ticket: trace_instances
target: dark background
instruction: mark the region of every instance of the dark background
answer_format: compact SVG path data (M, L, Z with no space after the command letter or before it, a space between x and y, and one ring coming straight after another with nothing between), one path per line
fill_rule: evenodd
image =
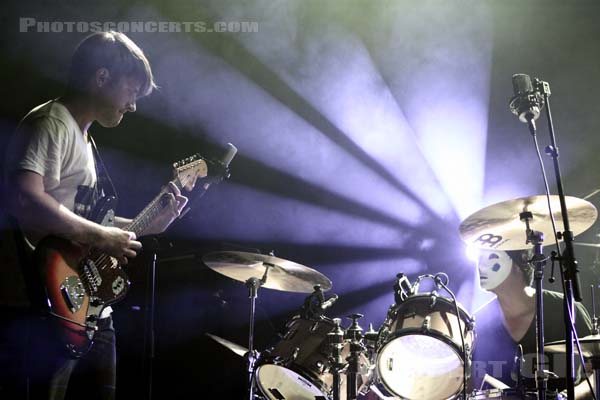
M126 115L119 127L108 130L95 125L92 130L121 198L120 214L133 217L170 177L169 164L198 151L207 157L219 157L229 141L240 149L231 166L232 178L214 187L162 238L156 274L156 340L153 379L154 398L242 398L244 391L244 361L203 335L208 332L244 345L247 341L248 298L244 285L213 273L200 262L205 252L222 249L274 251L277 256L317 269L331 279L340 300L327 312L332 318L358 311L366 315L360 324L380 326L393 299L391 286L397 272L406 272L412 280L422 273L447 272L451 288L471 313L490 297L478 289L476 271L456 233L459 223L472 212L498 201L544 193L540 172L528 130L508 110L512 73L527 73L550 82L552 107L567 195L584 197L600 186L598 163L600 116L597 95L600 85L600 5L594 0L469 1L218 1L184 2L90 2L70 1L4 2L2 8L0 136L3 143L30 108L59 95L67 75L70 53L86 33L19 32L19 17L48 21L257 21L258 33L142 32L129 35L146 51L161 89L138 102L138 113ZM130 270L133 289L125 301L114 308L119 350L119 398L143 398L148 367L144 355L149 263L145 252ZM258 296L256 345L260 351L273 342L287 320L303 303L304 295L262 289ZM591 309L589 286L598 284L597 249L577 247L587 305ZM597 223L577 241L599 242ZM540 117L538 134L541 147L548 144L547 126ZM555 186L549 159L545 157L551 188ZM589 200L597 206L599 195Z

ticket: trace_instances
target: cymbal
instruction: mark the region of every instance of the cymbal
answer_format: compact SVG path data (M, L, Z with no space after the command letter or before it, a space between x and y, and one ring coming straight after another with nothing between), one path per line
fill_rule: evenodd
M596 243L592 243L578 242L573 242L573 244L578 246L587 247L600 248L600 244Z
M579 339L582 351L584 358L600 357L600 335L590 335ZM563 340L550 342L545 344L544 349L546 352L555 353L565 353L566 349L565 340ZM578 349L574 342L574 352L578 355Z
M502 250L518 250L532 248L532 244L526 244L526 223L520 220L520 213L527 211L531 212L533 216L529 221L531 230L543 232L547 243L553 242L551 220L546 196L540 195L509 200L491 205L476 212L465 219L459 227L459 236L467 244L482 248ZM570 228L574 235L580 234L592 226L597 217L597 210L592 204L585 200L566 195L565 200L569 216ZM558 231L564 231L559 196L551 195L550 202Z
M215 335L213 335L209 333L205 333L206 335L225 347L227 348L236 354L243 357L248 351L248 349L233 342L227 340Z
M312 293L315 285L320 285L323 291L331 290L332 285L331 281L321 273L313 269L294 262L268 255L233 251L211 252L203 256L203 262L211 269L221 274L238 281L245 282L251 278L263 279L267 270L266 278L261 287L289 292Z

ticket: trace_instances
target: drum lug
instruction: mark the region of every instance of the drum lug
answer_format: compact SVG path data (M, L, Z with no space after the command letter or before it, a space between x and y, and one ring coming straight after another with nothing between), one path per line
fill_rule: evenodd
M297 358L299 354L300 348L298 347L297 346L294 350L294 351L289 360L291 362L295 361Z
M310 332L314 332L318 329L319 323L319 321L315 321L311 326L310 328Z
M319 374L323 374L325 371L325 364L321 361L316 361L315 366L316 367Z
M469 331L473 331L475 327L475 317L473 316L469 318L468 317L466 324L466 330Z
M431 318L430 316L426 316L423 321L421 329L425 332L429 332L431 327Z
M433 309L434 309L437 302L437 298L438 296L437 292L433 291L432 293L431 291L431 297L430 295L431 301L430 308Z

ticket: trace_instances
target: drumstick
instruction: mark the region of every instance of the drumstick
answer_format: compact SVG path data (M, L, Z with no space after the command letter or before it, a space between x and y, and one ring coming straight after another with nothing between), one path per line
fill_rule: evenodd
M491 376L486 373L482 381L482 383L480 387L480 390L482 390L484 384L487 383L494 388L503 390L508 388L510 387L503 382Z

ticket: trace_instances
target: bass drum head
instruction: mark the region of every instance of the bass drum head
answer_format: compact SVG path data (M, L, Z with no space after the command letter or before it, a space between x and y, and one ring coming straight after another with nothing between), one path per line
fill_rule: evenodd
M259 388L262 393L267 399L272 400L288 399L293 400L312 400L318 398L328 398L313 384L300 375L289 369L273 364L265 364L258 368L256 374L256 381Z
M463 385L463 365L462 356L451 346L445 342L432 336L423 334L407 334L391 340L380 350L377 360L377 368L378 378L387 390L404 399L415 400L441 400L448 399L459 393Z

